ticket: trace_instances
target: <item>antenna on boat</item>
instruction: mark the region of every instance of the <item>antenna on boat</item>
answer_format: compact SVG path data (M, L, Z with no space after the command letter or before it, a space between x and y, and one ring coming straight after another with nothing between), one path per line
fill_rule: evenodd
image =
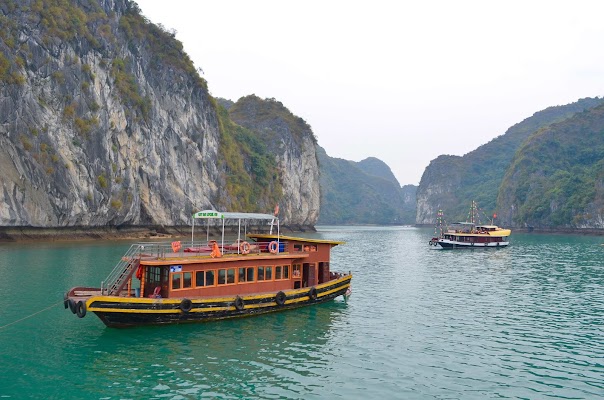
M437 217L436 222L435 229L434 233L435 237L440 237L443 235L444 225L444 214L443 210L439 209L437 213ZM441 232L436 232L439 231Z

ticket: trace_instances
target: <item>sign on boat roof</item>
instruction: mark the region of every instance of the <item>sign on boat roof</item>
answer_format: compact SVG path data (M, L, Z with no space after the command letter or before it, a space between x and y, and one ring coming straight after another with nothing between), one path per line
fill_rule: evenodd
M256 213L229 212L221 212L214 210L204 210L198 212L193 215L193 218L210 219L249 219L272 220L278 220L278 217L270 214Z

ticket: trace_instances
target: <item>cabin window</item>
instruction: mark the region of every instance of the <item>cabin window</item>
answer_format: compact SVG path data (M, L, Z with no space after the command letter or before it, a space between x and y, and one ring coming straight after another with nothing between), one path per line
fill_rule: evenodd
M292 267L292 277L295 278L300 278L301 276L301 264L294 264Z
M265 268L265 280L272 280L272 274L273 268L272 266L268 266L266 267Z
M210 286L214 286L214 281L215 271L211 270L209 271L197 271L196 274L196 286L199 287Z
M239 268L239 282L253 282L254 280L254 268L252 267L241 267L243 268Z
M256 269L258 269L258 273L257 278L258 281L262 281L265 280L264 276L264 271L265 267L261 266L260 266Z
M303 248L302 244L294 244L293 249L294 247L294 252L302 252Z
M172 289L179 289L181 288L182 274L183 273L174 273L172 276Z
M289 268L288 264L283 266L276 266L275 269L275 280L278 280L289 279Z
M235 268L231 268L229 269L222 269L218 270L218 285L233 284L235 283L235 278L236 272L235 274L236 269Z
M192 272L184 272L183 275L183 283L182 287L185 288L190 288L192 285Z

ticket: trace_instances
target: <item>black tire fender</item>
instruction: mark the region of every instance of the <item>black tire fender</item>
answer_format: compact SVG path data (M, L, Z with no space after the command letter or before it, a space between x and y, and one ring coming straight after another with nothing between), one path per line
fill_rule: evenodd
M233 303L237 311L241 311L244 310L245 306L245 302L244 301L240 296L236 296L236 297Z
M86 305L86 303L82 300L81 300L77 302L76 307L76 315L80 318L84 318L86 315L87 310Z
M186 298L182 300L179 307L183 313L189 313L191 310L193 306L192 302L190 299L186 299Z
M279 291L276 295L275 297L275 301L278 306L282 306L285 304L287 296L286 295L283 291Z
M313 287L309 290L308 295L310 300L312 301L316 301L317 299L317 291L315 287Z
M68 304L70 311L74 314L76 314L77 305L75 301L72 299L68 299Z

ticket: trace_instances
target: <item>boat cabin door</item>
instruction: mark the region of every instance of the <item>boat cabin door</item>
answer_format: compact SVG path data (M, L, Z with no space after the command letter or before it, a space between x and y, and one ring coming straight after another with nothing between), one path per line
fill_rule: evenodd
M158 294L162 297L167 297L169 289L169 267L147 267L144 280L144 290L143 297L149 297ZM157 289L159 286L161 289Z
M303 282L302 286L305 287L313 286L317 284L317 280L316 265L313 263L304 263L303 265L302 278Z

